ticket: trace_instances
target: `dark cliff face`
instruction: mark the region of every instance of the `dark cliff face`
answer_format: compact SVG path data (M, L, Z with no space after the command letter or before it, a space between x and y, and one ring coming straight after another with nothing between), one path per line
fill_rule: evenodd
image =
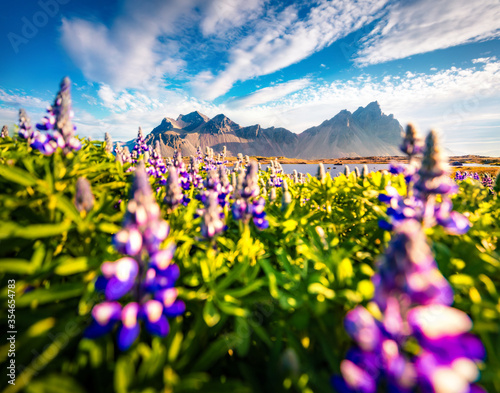
M238 137L247 139L251 140L255 140L259 137L261 133L261 128L259 124L251 126L245 127L243 127L235 131L235 133Z
M296 144L298 140L298 135L284 128L280 127L279 128L271 127L272 128L262 129L262 133L270 140L277 143L290 144Z
M242 127L221 113L211 119L197 111L185 115L181 115L175 120L166 117L146 138L146 142L153 146L157 139L163 150L169 154L176 149L181 149L184 154L194 154L198 145L203 149L207 146L221 150L225 144L231 154L235 155L239 152L250 155L272 156L283 156L301 158L334 158L348 156L389 155L399 154L398 147L403 129L393 115L384 115L378 102L373 102L364 107L360 107L353 113L343 110L333 117L317 126L308 129L300 134L296 134L284 128L263 128L258 124L251 126ZM133 146L133 141L128 142Z
M160 124L152 130L152 133L156 134L168 131L174 128L173 124L171 120L167 118L164 118Z
M379 104L376 101L371 103L364 108L360 107L353 114L353 118L359 126L367 130L369 130L370 134L378 137L385 141L389 142L393 140L400 140L403 130L398 121L391 115L387 115L383 114Z
M185 115L179 115L176 121L177 121L183 130L187 131L192 131L205 123L209 122L209 118L197 111L195 111Z
M239 129L241 127L235 123L224 115L220 114L210 120L205 124L199 128L199 132L213 135L229 133Z

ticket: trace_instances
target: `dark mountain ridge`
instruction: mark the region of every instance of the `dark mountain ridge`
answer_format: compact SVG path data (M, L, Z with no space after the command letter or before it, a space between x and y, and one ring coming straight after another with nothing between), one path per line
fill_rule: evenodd
M367 156L388 156L400 154L398 147L403 129L393 115L384 115L379 104L375 101L364 107L360 107L352 113L344 109L330 119L323 122L318 126L312 127L297 135L283 127L262 128L259 124L242 127L221 113L211 119L197 111L184 115L179 115L176 120L166 117L146 137L146 143L152 146L159 140L163 155L171 156L176 149L181 149L182 155L195 155L198 145L204 150L208 145L216 152L222 151L223 145L227 147L228 155L235 156L240 152L244 154L269 157L282 156L307 159ZM134 140L127 142L130 149L134 144Z

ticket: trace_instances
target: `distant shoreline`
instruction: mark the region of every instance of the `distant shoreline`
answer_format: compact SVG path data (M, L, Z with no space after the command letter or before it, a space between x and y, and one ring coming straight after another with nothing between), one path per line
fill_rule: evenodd
M257 161L262 164L268 164L273 159L277 159L282 164L317 164L319 163L336 165L355 164L387 164L391 162L407 162L407 156L384 156L362 157L348 157L340 158L318 159L303 159L280 157L272 157L250 156L250 158ZM452 163L454 162L467 163L498 165L500 166L500 157L489 157L473 155L467 155L465 156L449 156L449 162ZM230 164L231 164L238 159L235 157L226 157Z

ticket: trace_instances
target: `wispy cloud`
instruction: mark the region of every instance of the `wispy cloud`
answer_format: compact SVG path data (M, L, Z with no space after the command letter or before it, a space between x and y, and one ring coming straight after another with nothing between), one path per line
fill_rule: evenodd
M466 43L481 41L494 38L500 36L500 2L496 0L450 0L446 1L424 0L394 2L389 6L386 14L364 41L362 48L355 56L355 60L361 65L381 63L396 59L405 58L412 55L430 52L439 49L443 49Z
M124 13L118 16L111 27L99 23L78 19L63 19L62 30L62 41L65 48L73 60L89 80L111 85L115 88L141 88L145 90L151 87L161 85L163 76L178 72L186 64L177 55L177 48L175 43L169 41L159 42L158 37L174 33L177 20L195 4L195 0L174 1L146 0L139 2L129 0L125 5Z
M230 107L250 107L275 101L295 92L303 89L311 84L311 80L308 78L303 78L289 81L260 89L248 95L229 100L226 104Z
M49 102L36 97L31 96L22 91L17 92L9 91L0 88L0 104L3 104L5 106L14 107L18 109L21 107L28 108L48 108Z
M324 0L318 2L316 6L310 9L307 17L299 19L299 9L294 5L290 6L279 12L268 10L268 16L255 26L253 33L245 37L229 50L229 62L223 71L217 74L213 74L209 71L200 72L191 84L196 94L205 99L213 99L222 95L229 91L235 82L249 79L253 77L269 74L298 62L372 21L377 17L377 13L386 4L386 0L361 0L355 3L347 0L338 1L334 3Z
M254 20L258 18L262 15L264 6L268 0L217 0L215 1L207 1L203 3L203 16L200 25L202 31L205 36L214 35L224 35L230 29L241 26L250 20Z

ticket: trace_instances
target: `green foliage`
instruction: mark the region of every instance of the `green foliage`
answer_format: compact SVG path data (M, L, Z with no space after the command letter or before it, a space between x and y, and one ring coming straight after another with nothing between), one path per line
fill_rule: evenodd
M121 226L131 181L127 163L124 168L97 142L84 142L80 151L64 156L60 151L49 157L34 152L23 143L8 138L0 142L0 308L6 316L8 295L7 281L16 279L16 352L17 378L15 386L7 385L6 392L158 392L332 392L328 378L337 371L350 342L343 328L344 315L358 304L369 302L374 290L371 280L376 259L389 240L389 235L378 227L378 220L385 217L386 207L378 201L378 195L390 183L402 193L406 192L403 177L376 172L360 179L353 173L320 181L312 177L304 184L288 184L293 202L282 210L280 189L275 202L265 201L270 227L264 231L234 221L226 209L228 229L212 243L202 240L196 211L201 205L195 198L185 207L169 212L162 203L164 189L157 194L163 215L172 227L167 241L178 244L174 259L180 268L179 295L187 304L187 313L170 321L170 334L162 339L143 333L129 351L119 353L112 334L96 340L83 339L82 334L90 322L90 310L103 298L94 292L94 283L101 264L121 257L111 245L111 237ZM455 290L455 306L467 312L474 321L474 331L484 341L488 354L480 383L490 391L500 391L500 335L500 309L499 198L474 182L468 180L460 183L460 191L453 201L455 210L467 214L473 226L465 236L451 236L439 228L428 229L439 266ZM82 176L90 181L95 198L94 208L87 213L80 213L74 206L76 179ZM0 361L4 368L8 360L6 344L1 344ZM261 176L266 183L270 174L261 172Z

